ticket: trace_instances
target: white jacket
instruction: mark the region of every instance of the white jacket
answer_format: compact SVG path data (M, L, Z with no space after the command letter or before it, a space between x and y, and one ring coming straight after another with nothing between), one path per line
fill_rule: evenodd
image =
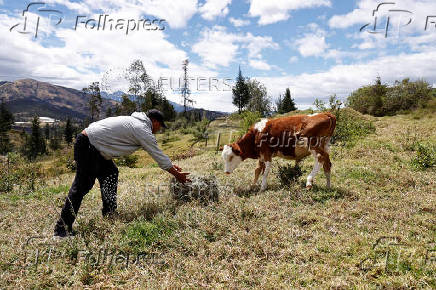
M151 156L158 164L161 169L168 170L173 166L171 161L168 156L163 153L158 146L156 139L152 132L152 123L145 113L141 112L135 112L130 116L125 116L111 117L92 123L85 130L88 136L90 142L101 154L104 158L109 159L129 155L140 148L142 148L151 155Z

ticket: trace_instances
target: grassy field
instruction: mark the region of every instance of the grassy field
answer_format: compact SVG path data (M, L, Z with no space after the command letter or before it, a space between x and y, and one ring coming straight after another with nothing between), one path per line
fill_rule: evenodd
M305 189L305 179L313 166L313 158L307 158L302 165L304 175L295 183L283 188L274 173L279 165L288 161L275 159L267 191L260 193L250 187L256 160L247 160L230 176L223 174L221 156L211 149L205 150L198 143L194 148L196 156L177 159L176 164L195 175L216 175L220 185L219 202L202 205L196 202L178 203L170 195L167 186L171 176L154 165L144 152L140 152L139 168L120 168L118 197L119 215L112 219L103 219L100 214L101 200L98 185L84 198L75 227L78 232L76 237L56 242L51 239L54 224L73 178L73 173L63 174L47 181L45 186L26 196L16 191L0 195L0 288L88 287L92 288L113 287L117 288L208 287L238 288L247 287L294 287L371 288L436 287L436 172L434 168L423 170L416 169L413 162L417 154L414 144L421 141L436 143L436 121L434 114L421 117L410 115L374 118L376 132L361 139L352 146L332 146L332 189L326 189L323 173L318 174L311 192ZM171 157L189 149L189 136L180 135L162 146ZM237 129L236 124L224 124L220 119L210 126L214 132Z

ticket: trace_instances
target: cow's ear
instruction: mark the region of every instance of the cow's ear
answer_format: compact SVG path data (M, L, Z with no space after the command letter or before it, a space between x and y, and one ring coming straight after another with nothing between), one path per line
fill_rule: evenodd
M223 145L225 146L220 146L219 149L219 151L223 151L225 147L226 146L228 145Z
M233 153L239 156L241 155L241 152L239 146L232 144L232 149Z

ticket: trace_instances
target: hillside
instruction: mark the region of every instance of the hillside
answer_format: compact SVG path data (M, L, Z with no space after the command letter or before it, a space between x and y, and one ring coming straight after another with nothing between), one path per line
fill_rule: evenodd
M220 153L196 147L197 155L174 163L195 175L216 175L220 190L219 201L206 206L196 202L178 203L170 195L168 189L170 175L156 167L143 151L139 152L141 168L120 168L118 192L118 217L104 220L100 213L101 201L99 189L96 185L84 199L75 228L79 232L76 237L58 242L51 241L54 223L73 179L73 173L58 175L49 179L32 193L24 194L20 189L0 195L1 220L0 224L1 272L0 288L14 287L31 288L67 287L116 288L299 288L303 287L344 289L383 288L392 289L436 287L436 189L435 169L417 170L410 163L417 155L413 145L421 141L436 143L436 124L434 115L420 116L401 115L392 117L372 118L376 132L360 139L352 146L333 146L331 151L332 167L332 189L325 188L325 179L322 173L317 176L311 191L305 189L304 180L314 164L312 156L302 163L303 176L288 188L281 187L276 175L278 165L289 162L275 158L267 191L261 193L249 188L256 161L247 160L231 175L224 175ZM164 145L165 151L172 155L182 143L186 145L188 136L179 134ZM217 120L211 125L214 130L232 131L235 124Z
M193 111L197 112L201 116L205 115L207 119L211 120L228 115L229 114L225 112L215 111L206 110L202 108L198 108L188 107L187 110L189 111ZM121 91L117 91L113 93L102 92L102 97L120 102L121 102L122 98L122 97L125 93ZM171 105L173 106L175 111L179 113L184 111L184 106L172 101L168 100Z
M34 116L34 115L50 117L56 119L65 120L67 116L81 120L89 115L88 110L87 100L81 91L34 80L30 79L24 79L16 81L0 84L0 99L4 99L9 109L16 116L16 121L25 120ZM102 104L104 113L108 106L113 106L117 103L112 100L108 100L104 99Z

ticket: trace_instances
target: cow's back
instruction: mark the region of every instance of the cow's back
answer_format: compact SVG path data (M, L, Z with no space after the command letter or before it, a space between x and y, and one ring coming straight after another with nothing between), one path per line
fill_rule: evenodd
M255 142L260 154L270 154L292 159L299 159L299 156L307 156L308 148L303 148L304 144L301 143L303 139L308 140L311 146L317 146L324 142L328 142L334 131L336 124L336 119L334 115L330 113L320 113L313 115L298 115L279 118L267 121L262 131L255 131L256 137Z

